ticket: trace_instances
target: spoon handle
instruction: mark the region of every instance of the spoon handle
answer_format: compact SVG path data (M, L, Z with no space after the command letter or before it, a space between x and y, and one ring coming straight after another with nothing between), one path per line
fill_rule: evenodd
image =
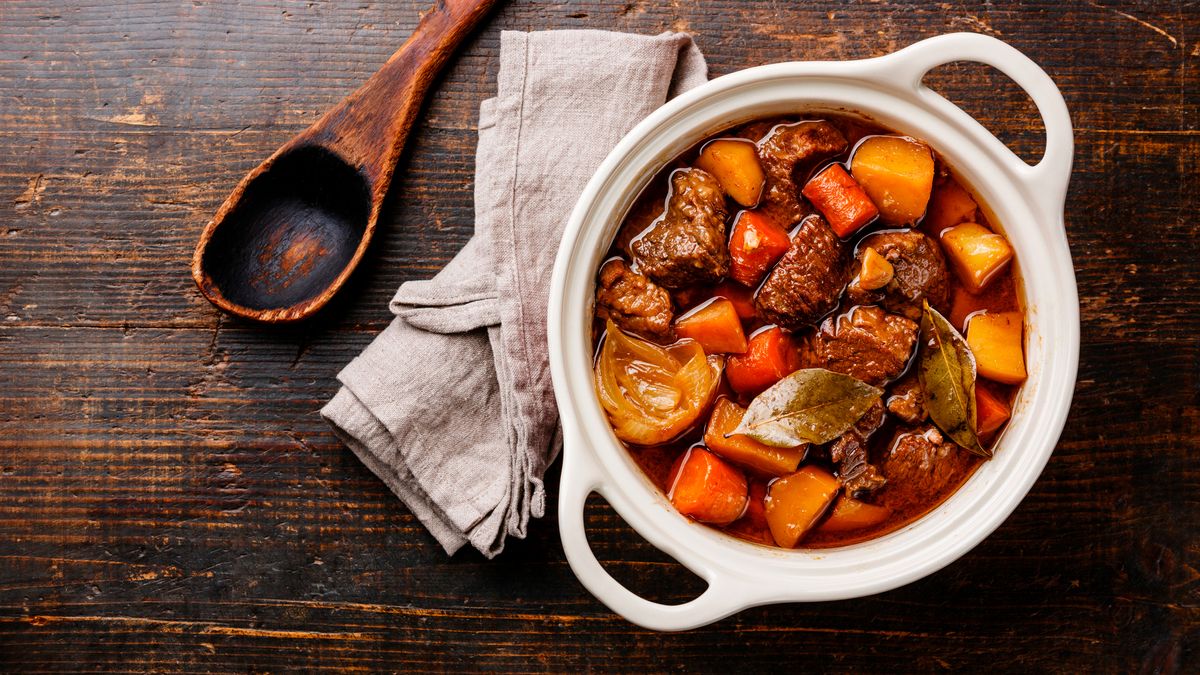
M377 208L388 188L396 162L431 84L461 43L500 0L437 0L435 6L426 12L409 38L371 78L289 143L290 149L310 145L320 145L336 153L368 181L373 206Z

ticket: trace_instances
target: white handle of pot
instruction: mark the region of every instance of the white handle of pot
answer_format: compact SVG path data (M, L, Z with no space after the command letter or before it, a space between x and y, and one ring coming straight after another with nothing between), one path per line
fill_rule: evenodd
M940 111L950 119L957 120L960 129L983 147L989 148L1027 188L1027 193L1048 216L1056 216L1061 220L1073 157L1073 128L1065 101L1051 78L1034 62L1018 50L1002 41L985 35L970 33L954 33L926 39L881 59L887 62L888 84L911 90L928 106ZM1035 165L1029 165L957 106L923 84L923 79L932 68L956 61L973 61L992 66L1012 79L1035 103L1045 127L1045 148L1043 158Z
M638 626L661 631L681 631L708 624L730 615L752 604L746 589L736 579L691 560L685 555L672 555L682 564L707 582L708 588L697 598L679 605L667 605L647 600L630 591L609 575L599 562L587 541L584 516L586 500L593 491L601 494L622 517L617 490L606 490L606 479L587 448L567 434L565 441L559 505L559 529L567 560L579 580L594 596L613 611Z

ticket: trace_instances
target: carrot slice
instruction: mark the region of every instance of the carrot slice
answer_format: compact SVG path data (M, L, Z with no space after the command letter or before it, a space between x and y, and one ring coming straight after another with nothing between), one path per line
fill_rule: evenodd
M794 349L789 337L780 327L772 327L754 334L749 340L747 351L743 354L729 357L726 366L726 373L729 384L737 393L745 395L756 395L797 369L795 359L792 355Z
M788 232L760 211L742 211L738 215L732 231L729 246L731 260L729 277L749 287L756 287L771 266L785 254L791 245Z
M678 337L695 339L703 347L706 354L727 353L741 354L747 350L747 340L743 331L740 318L733 303L725 298L715 298L698 306L677 319L675 325L675 332Z
M672 471L671 486L668 497L679 512L701 522L723 525L730 523L741 517L746 508L748 496L748 485L743 473L702 448L693 446L676 461Z
M765 515L773 537L780 546L793 549L832 504L840 489L840 483L833 475L813 466L807 466L794 473L771 483L766 502Z
M715 405L704 434L704 443L708 449L731 461L769 476L781 476L795 471L807 450L807 446L788 448L778 448L766 445L742 434L725 437L739 425L746 410L727 398L721 398Z
M975 390L977 407L977 431L979 435L989 434L1000 428L1011 416L1011 409L1008 403L977 381Z
M839 237L845 238L873 220L879 215L879 211L860 184L839 164L832 164L811 179L803 188L802 193L825 217L831 227Z

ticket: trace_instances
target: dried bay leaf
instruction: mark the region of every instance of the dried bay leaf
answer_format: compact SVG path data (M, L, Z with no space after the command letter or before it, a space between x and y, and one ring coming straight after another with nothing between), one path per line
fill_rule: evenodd
M794 372L760 394L752 401L738 426L730 435L743 434L765 444L777 447L792 447L805 443L822 444L833 440L851 428L882 394L882 390L849 376L819 368L811 368Z
M926 395L925 405L931 418L940 429L959 445L974 454L987 458L992 456L990 451L982 447L978 440L976 428L976 401L975 394L976 366L974 357L964 338L941 314L925 303L920 325L921 344L918 359L918 377Z

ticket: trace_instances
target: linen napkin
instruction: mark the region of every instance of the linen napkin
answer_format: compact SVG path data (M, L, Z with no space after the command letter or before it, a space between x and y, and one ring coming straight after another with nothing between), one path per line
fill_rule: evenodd
M674 95L707 80L706 62L688 35L679 33L644 36L596 31L502 32L497 96L481 103L475 177L475 235L434 279L403 283L390 304L395 320L337 376L343 386L321 412L342 440L385 482L451 554L468 542L489 558L502 551L506 536L524 537L530 516L541 517L546 509L543 473L562 447L546 347L546 308L551 270L563 227L582 189L604 157L628 130Z

